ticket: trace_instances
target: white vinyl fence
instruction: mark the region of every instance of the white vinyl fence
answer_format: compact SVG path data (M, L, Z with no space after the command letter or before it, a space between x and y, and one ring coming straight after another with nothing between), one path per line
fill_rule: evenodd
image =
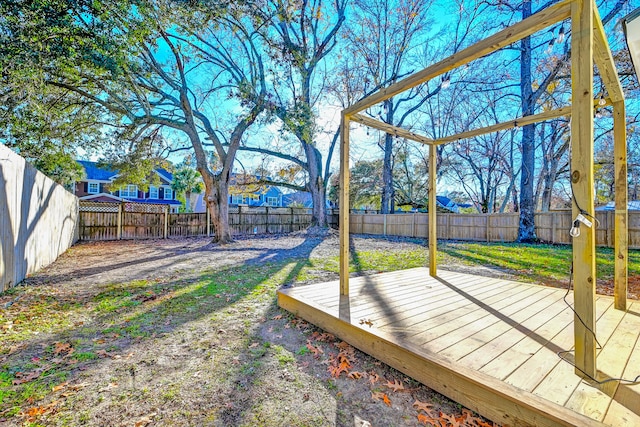
M20 282L28 275L53 262L78 239L78 198L44 175L4 145L0 143L0 292L9 289Z

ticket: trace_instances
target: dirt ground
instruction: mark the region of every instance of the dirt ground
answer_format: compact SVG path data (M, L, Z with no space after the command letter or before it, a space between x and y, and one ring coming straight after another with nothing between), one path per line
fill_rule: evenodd
M100 242L78 244L15 290L0 295L0 337L9 346L0 352L0 364L5 382L0 382L0 425L191 426L342 426L491 425L448 399L275 306L275 290L282 285L299 285L336 279L337 273L311 271L302 281L291 283L286 269L309 260L338 256L338 236L303 234L242 239L225 246L212 245L208 239ZM424 250L424 243L418 240L353 237L354 249L373 251ZM252 288L246 287L244 271L251 268L263 275ZM473 273L509 277L504 272L474 267ZM448 267L468 271L471 267L460 265ZM220 279L229 285L216 288Z

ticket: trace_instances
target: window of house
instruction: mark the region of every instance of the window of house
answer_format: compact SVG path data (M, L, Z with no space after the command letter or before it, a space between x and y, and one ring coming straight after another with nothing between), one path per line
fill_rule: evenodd
M243 196L241 195L232 195L231 198L231 204L242 204L243 202Z
M137 198L137 187L138 186L129 184L120 189L120 197L133 198Z
M172 200L173 198L173 190L169 187L164 187L164 199L167 200Z
M88 185L87 192L91 194L95 194L99 193L99 183L93 182L89 182Z
M149 198L152 199L158 199L159 197L159 191L158 187L154 186L149 186Z
M278 206L278 198L276 197L268 197L267 204L270 206Z

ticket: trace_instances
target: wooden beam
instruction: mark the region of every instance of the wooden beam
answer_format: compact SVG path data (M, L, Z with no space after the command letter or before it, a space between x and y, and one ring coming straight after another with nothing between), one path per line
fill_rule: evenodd
M593 0L575 0L572 4L572 44L571 67L572 79L571 178L574 199L572 216L576 218L583 210L590 215L594 215L593 166L594 153L593 146L593 31L594 4ZM596 272L595 265L595 224L591 227L580 224L580 234L573 238L573 263L575 314L574 327L576 375L596 378L595 301Z
M549 7L457 53L443 60L389 86L363 99L344 110L348 114L354 114L416 86L481 57L498 50L565 19L570 17L571 3L575 0L566 0Z
M340 295L349 296L349 217L350 219L349 192L350 175L349 164L349 139L350 117L346 115L343 110L341 119L340 160L340 184L339 207L339 227L340 249Z
M508 129L519 126L522 126L564 116L570 116L572 110L571 106L566 106L557 109L533 115L526 116L513 120L496 124L481 128L464 132L435 140L434 142L436 145L440 145L462 139L472 138L477 136Z
M614 305L616 309L626 310L627 306L628 264L628 190L627 157L626 114L624 100L614 103L613 113L614 123L614 160L615 192L614 249L615 258L614 265Z
M611 100L615 102L624 100L624 95L622 87L616 68L615 64L606 35L597 7L594 7L594 60L597 66L602 80Z
M389 134L425 144L433 144L434 140L426 137L386 123L360 114L354 114L351 118L351 120L376 129L380 130Z
M428 193L428 216L429 228L428 232L429 250L429 270L430 276L435 277L437 274L437 264L436 260L437 254L437 226L436 187L437 165L437 149L435 145L430 145L429 150L429 181L430 183Z

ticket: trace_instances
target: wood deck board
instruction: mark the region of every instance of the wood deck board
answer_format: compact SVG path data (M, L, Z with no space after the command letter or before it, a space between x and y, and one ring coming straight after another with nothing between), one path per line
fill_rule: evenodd
M551 401L565 406L568 402L570 397L574 392L583 379L575 375L569 375L575 371L574 364L563 361L562 363L558 363L542 382L532 392ZM598 319L596 326L598 339L602 345L606 345L609 339L624 316L624 312L615 309L610 305L606 312ZM572 361L572 354L566 354L565 358Z
M536 330L544 324L547 320L547 315L555 317L562 309L559 303L562 299L557 299L557 294L552 294L523 310L517 311L510 315L510 320L517 323L517 325L510 322L501 321L496 323L492 329L497 332L501 332L498 336L490 340L478 350L471 353L460 360L460 362L475 369L479 370L498 356L502 355L506 351L526 336L537 336ZM503 375L499 374L495 377L499 378Z
M388 330L399 327L405 330L411 330L418 333L434 327L453 318L479 310L479 308L468 301L462 300L452 293L446 293L442 299L431 300L426 305L424 301L418 301L407 304L408 310L405 310L403 306L397 307L402 310L402 314L397 316L385 323L383 321L377 326ZM483 296L497 302L514 296L514 292L510 290L501 293L499 289L482 287L478 287L473 289L469 289L470 293ZM446 307L446 312L442 311Z
M437 278L429 278L427 268L375 275L373 279L360 277L350 279L350 301L340 297L338 281L303 287L283 290L279 294L279 305L332 332L353 345L478 412L502 424L565 425L594 425L629 426L640 425L640 386L614 383L598 387L588 384L575 375L573 365L559 358L556 352L573 348L573 313L563 301L565 290L442 271ZM597 335L604 347L599 353L599 369L605 376L640 376L640 305L636 302L630 304L626 313L613 309L611 297L599 296L596 303ZM361 318L372 319L373 327L358 324Z
M423 330L417 334L410 336L411 340L424 347L432 351L436 352L453 344L469 336L488 325L497 321L495 316L491 315L487 310L476 305L468 305L468 313L459 313L453 312L446 315L447 323L441 323L436 327L427 327L426 321L421 324ZM525 292L530 291L529 295L514 294L507 298L503 298L492 304L492 309L498 311L503 311L507 313L512 313L525 307L530 304L534 304L540 299L539 292L527 288Z

